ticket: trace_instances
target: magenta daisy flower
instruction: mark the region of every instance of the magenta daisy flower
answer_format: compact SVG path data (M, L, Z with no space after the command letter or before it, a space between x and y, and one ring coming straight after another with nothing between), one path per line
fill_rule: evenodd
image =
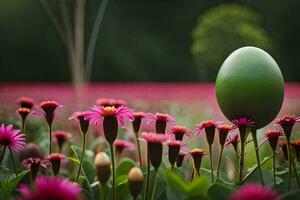
M65 142L66 142L71 138L71 134L65 131L54 131L52 135L54 140L56 141L59 147L59 153L61 153L62 152L62 148Z
M172 141L168 141L166 144L168 147L168 158L171 165L172 171L174 168L175 162L176 162L180 153L181 148L184 147L185 147L186 143L182 141L178 140L170 140Z
M57 153L53 153L51 154L45 158L51 162L52 168L54 175L57 175L58 174L60 169L61 163L62 160L66 158L65 157L63 154Z
M221 122L216 122L212 121L208 120L210 121L204 121L197 125L196 127L195 134L197 135L201 135L203 133L203 129L205 131L208 144L211 145L212 145L213 141L214 141L215 129L221 124L223 123Z
M281 131L277 130L270 130L268 131L267 131L265 135L266 135L266 139L268 140L271 147L274 152L276 149L279 137L281 137L283 135Z
M32 109L33 105L34 107L34 102L31 98L25 97L21 97L17 100L17 104L22 108L25 108Z
M289 140L290 137L292 132L293 127L295 123L300 122L300 117L293 115L285 115L281 118L276 120L275 123L276 124L281 126L284 131L285 134L288 140Z
M175 119L171 116L167 114L158 113L154 114L150 113L147 113L146 116L147 119L149 120L148 123L152 123L155 122L155 125L156 133L163 134L165 133L167 124L171 125L175 125Z
M8 148L14 151L19 152L24 149L25 143L25 134L21 134L20 132L22 131L15 129L14 130L12 125L8 125L6 126L3 124L1 124L0 131L0 144L4 149L7 148Z
M55 110L60 107L62 107L62 105L61 105L55 101L44 101L40 103L40 107L43 111L44 116L46 120L49 125L50 127L54 119L55 115Z
M190 152L191 157L193 158L194 166L196 170L198 177L200 174L200 169L202 161L203 156L206 155L205 151L202 149L201 149L198 148L194 149L191 151Z
M146 114L143 112L133 112L132 114L134 118L134 120L132 122L133 129L136 135L138 135L138 131L139 132L142 120L142 119L146 117Z
M73 182L70 182L68 179L59 177L45 177L41 176L36 179L35 183L32 188L30 188L24 184L20 186L19 190L20 192L20 199L25 200L43 200L41 199L48 200L52 199L59 200L79 200L80 198L80 193L81 189L79 185Z
M85 119L96 125L102 125L105 137L108 142L108 143L112 144L115 140L117 136L118 130L118 123L123 129L125 126L125 119L127 119L131 121L134 120L132 113L133 110L125 106L121 106L117 108L108 106L109 107L97 106L93 106L91 112L89 112L85 115Z
M170 134L175 136L175 140L180 140L180 141L182 140L184 135L189 136L187 137L191 137L192 135L191 131L189 130L185 127L176 125L177 126L173 126L169 132L169 134Z
M238 155L238 146L239 140L240 142L239 135L237 134L232 135L234 136L228 136L227 141L228 142L224 145L227 146L231 145L235 148L234 149Z
M258 184L247 184L249 185L242 186L239 190L235 192L230 196L230 200L254 200L252 199L259 200L279 200L279 196L276 193L276 192L271 189L270 189Z
M142 133L141 138L138 138L142 141L147 142L147 152L151 163L154 167L157 170L161 163L162 159L163 148L162 144L167 141L170 137L169 135L166 135L154 133L144 133L146 132Z
M21 117L23 121L25 121L28 115L29 113L30 115L31 110L27 108L19 108L19 110L18 108L16 112L21 116Z
M37 157L35 158L28 158L22 161L21 165L25 168L30 169L33 181L34 179L35 181L35 179L40 167L45 168L49 165L49 161L45 159L41 158L37 158Z
M222 124L223 125L219 125L217 128L217 129L219 133L219 141L221 146L225 146L224 145L226 141L227 136L230 131L232 131L238 127L232 125L228 125Z
M79 121L81 132L82 130L82 133L86 134L88 130L89 126L89 120L87 119L85 119L85 115L89 112L85 111L82 111L84 112L76 112L72 114L69 118L69 120L77 119Z
M116 150L116 153L120 154L118 155L122 154L123 150L126 149L130 150L131 151L135 150L135 144L131 142L125 140L117 139L116 139L114 143L114 146Z

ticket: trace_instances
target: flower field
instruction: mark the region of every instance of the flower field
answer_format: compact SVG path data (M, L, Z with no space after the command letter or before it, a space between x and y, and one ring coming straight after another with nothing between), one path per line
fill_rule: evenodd
M223 115L217 103L214 83L113 83L91 84L76 88L68 84L34 83L0 83L0 199L70 199L143 199L147 200L162 199L229 199L234 200L263 199L269 200L282 199L297 199L300 195L300 182L298 176L300 169L300 125L300 83L286 83L283 106L276 119L263 129L254 130L255 122L245 117L229 121ZM261 159L257 165L257 153Z

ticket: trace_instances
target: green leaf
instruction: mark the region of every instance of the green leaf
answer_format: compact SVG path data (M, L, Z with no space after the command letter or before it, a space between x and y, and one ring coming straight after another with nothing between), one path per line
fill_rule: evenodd
M230 187L220 182L217 182L210 186L210 187L208 191L208 196L209 196L211 200L224 200L228 199L228 195L229 196L232 191L233 193L233 187Z
M134 166L135 168L136 164L132 159L128 158L123 158L125 159L122 159L119 163L117 167L117 171L116 173L117 177L124 175L128 175L129 172Z
M82 182L81 180L81 184L84 191L89 197L90 199L94 200L96 195L97 195L91 186L90 186L94 181L96 174L95 169L92 163L85 159L84 158L82 165L82 169L81 171L84 177L84 181ZM75 155L77 160L81 160L80 159L82 152L81 148L77 147L76 145L72 145L71 148ZM76 160L75 163L77 163Z
M22 170L17 176L13 176L15 177L9 175L5 177L2 177L0 181L0 187L4 197L7 197L14 191L18 184L21 180L30 170Z
M188 199L207 199L208 184L208 183L207 179L203 176L201 176L191 181L193 182L189 184L188 189Z
M165 174L167 185L167 199L178 200L186 199L188 196L187 191L188 193L188 188L187 184L189 184L173 172L167 171Z

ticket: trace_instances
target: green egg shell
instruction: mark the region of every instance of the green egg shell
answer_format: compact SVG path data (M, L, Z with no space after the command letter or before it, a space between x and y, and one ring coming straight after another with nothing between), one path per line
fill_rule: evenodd
M225 116L230 120L236 119L242 117L247 117L256 122L256 128L258 129L265 126L274 120L281 108L284 96L284 82L282 74L275 60L267 53L261 49L254 47L244 47L234 51L224 62L221 67L217 76L215 87L216 87L216 94L218 103Z

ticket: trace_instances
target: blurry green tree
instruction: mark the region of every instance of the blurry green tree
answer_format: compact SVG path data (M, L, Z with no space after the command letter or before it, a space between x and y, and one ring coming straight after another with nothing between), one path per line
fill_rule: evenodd
M257 46L267 51L271 51L271 41L266 32L261 26L261 16L248 8L237 4L222 4L207 11L204 15L200 16L197 26L194 29L192 33L193 41L191 50L194 57L199 64L199 71L203 75L200 77L205 77L209 80L213 79L215 76L222 63L230 53L240 47L247 46Z

